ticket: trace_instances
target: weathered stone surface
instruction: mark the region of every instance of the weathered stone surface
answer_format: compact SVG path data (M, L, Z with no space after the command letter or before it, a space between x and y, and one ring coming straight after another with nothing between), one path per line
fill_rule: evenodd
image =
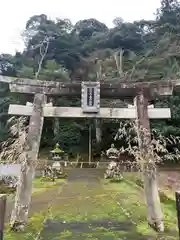
M100 113L83 113L81 108L75 107L54 107L48 106L50 107L44 107L43 116L45 117L49 117L80 118L97 118L126 119L135 119L136 117L136 111L134 107L132 108L102 108L100 109ZM148 111L148 115L150 119L166 119L171 118L171 113L169 108L149 108ZM31 116L33 110L33 106L15 105L11 105L10 104L8 113L11 115L18 115Z
M31 200L32 190L32 182L35 175L36 160L37 160L39 149L41 136L43 125L44 120L43 113L43 107L46 102L46 96L42 94L36 94L34 98L34 103L32 109L32 113L30 118L30 122L27 136L25 148L24 152L21 156L23 159L21 169L20 177L16 193L15 204L12 214L11 221L12 229L17 230L21 229L26 223L28 219L29 208Z
M141 154L140 159L141 169L143 173L144 186L144 190L147 204L148 212L148 219L149 225L153 227L156 231L160 232L164 232L163 216L160 201L158 186L157 179L156 160L154 156L151 139L150 124L148 113L149 109L148 108L148 100L144 94L141 90L136 97L134 101L136 107L137 115L137 130L139 149Z
M0 239L3 240L4 232L4 226L5 218L6 202L7 196L4 194L0 194Z
M101 98L109 97L114 98L119 98L123 99L128 98L132 98L136 96L139 89L144 89L144 92L149 99L153 99L159 96L165 96L172 95L173 89L180 89L180 80L162 80L150 82L116 82L109 78L109 82L105 82L101 81L101 87L100 85L101 94ZM39 93L44 93L48 95L71 96L81 96L81 82L71 82L67 83L59 82L47 81L28 79L24 79L0 76L0 82L6 82L10 84L10 88L11 92L16 92L32 94Z

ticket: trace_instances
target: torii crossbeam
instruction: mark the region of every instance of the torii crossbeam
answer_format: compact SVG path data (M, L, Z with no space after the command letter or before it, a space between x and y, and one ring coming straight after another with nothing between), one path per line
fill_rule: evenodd
M149 100L154 99L160 96L167 96L172 95L173 89L180 89L180 80L161 80L150 82L115 82L113 79L108 82L101 81L101 98L116 98L120 99L133 98L138 94L139 89L143 89L147 96ZM2 76L0 74L0 82L4 82L9 83L11 93L12 92L17 92L21 93L32 94L39 93L47 95L70 96L81 96L81 82L70 82L66 83L62 82L47 81L41 80L25 79Z
M98 114L94 113L88 114L90 113L83 113L81 108L75 107L56 107L47 106L43 107L43 117L65 118L92 118L113 119L136 119L137 117L135 106L134 108L100 108L100 112ZM9 114L10 115L31 116L33 112L33 106L29 106L12 104L9 107L8 115ZM171 113L169 108L149 108L148 111L148 117L151 119L166 119L171 118Z

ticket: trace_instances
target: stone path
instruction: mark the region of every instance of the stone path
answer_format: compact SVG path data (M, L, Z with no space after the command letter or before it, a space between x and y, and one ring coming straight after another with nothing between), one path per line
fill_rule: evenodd
M113 215L113 205L111 209L111 202L107 206L103 201L101 204L101 197L104 201L112 201L111 195L110 195L104 190L99 177L100 172L95 169L74 169L69 175L67 184L63 188L58 199L54 200L54 204L58 202L57 207L57 217L55 216L53 220L47 219L44 229L41 235L42 240L46 240L69 239L76 239L80 240L87 239L114 239L143 240L147 239L142 236L136 231L136 227L128 220L122 220L111 219L111 215ZM127 234L127 238L117 238L117 232L122 232ZM133 237L135 232L138 238ZM60 217L58 212L58 211L60 211Z
M32 199L30 211L30 216L34 213L39 211L47 209L48 205L54 200L54 196L56 195L59 188L59 186L54 186L51 188L47 189L47 191L43 192L33 196ZM6 221L9 221L12 210L14 205L14 201L13 199L9 199L8 203L7 201L7 205L6 210L7 208L6 215Z
M139 205L138 197L142 198L137 191L130 186L128 190L128 185L124 182L120 183L120 189L113 190L113 188L111 184L104 185L102 180L103 174L102 170L96 169L72 169L68 175L67 183L66 183L61 186L52 187L46 191L33 196L30 213L30 216L43 210L47 210L48 206L53 206L53 214L46 219L43 230L41 232L41 240L66 240L71 239L84 240L88 239L99 240L145 240L155 240L175 239L173 238L150 238L143 236L139 233L141 229L138 230L138 226L145 227L145 225L141 225L141 222L146 224L146 214L139 214L139 210L146 212ZM33 229L32 227L31 232L35 230L34 234L36 235L39 229ZM134 216L136 221L139 225L137 226L132 220ZM128 210L131 215L132 213L132 218L127 216ZM28 239L36 239L34 238L25 238ZM132 198L132 202L128 200Z
M52 205L58 203L60 199L63 199L70 198L70 194L67 195L63 193L65 192L67 188L67 187L66 183L63 189L63 191L60 195L61 188L58 186L60 184L61 185L65 183L57 183L59 184L51 188L46 191L33 196L32 199L30 210L30 216L34 213L48 208L49 205ZM101 170L97 170L93 171L95 175L90 174L91 171L87 169L78 169L74 171L73 170L69 172L68 182L69 186L72 182L87 179L87 177L90 185L94 182L100 182L98 178L103 175ZM12 211L13 205L14 204L12 199L10 199L7 204L6 221L10 220L10 216ZM74 192L72 197L73 197L77 194L75 193Z

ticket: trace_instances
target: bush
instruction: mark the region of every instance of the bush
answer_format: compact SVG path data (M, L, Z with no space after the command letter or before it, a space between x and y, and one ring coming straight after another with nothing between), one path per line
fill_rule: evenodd
M143 180L142 180L138 178L137 180L136 178L136 185L138 185L138 186L143 188L144 186Z
M110 183L119 183L123 181L125 179L112 179L111 178Z
M0 194L10 194L15 192L16 190L16 188L10 187L9 186L4 184L0 184Z

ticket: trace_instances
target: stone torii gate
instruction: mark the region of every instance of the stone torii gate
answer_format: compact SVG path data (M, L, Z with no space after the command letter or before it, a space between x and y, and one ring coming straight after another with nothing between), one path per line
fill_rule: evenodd
M81 107L53 107L52 103L48 103L44 102L44 105L42 109L42 116L41 121L43 126L43 121L44 117L63 118L92 118L97 119L101 118L106 119L137 119L137 113L135 105L130 105L126 108L100 108L100 82L82 82L81 87ZM10 105L8 114L12 115L16 115L31 116L33 115L34 104L29 102L25 105ZM166 108L155 108L151 104L148 108L148 117L151 119L161 119L170 118L170 109ZM22 82L17 85L14 81L10 86L11 91L15 91L27 92L27 93L31 91L31 89L23 88ZM89 162L91 162L91 140L89 139L89 158ZM46 91L45 87L43 87L43 92L45 89L46 96L49 92ZM36 122L36 126L41 126L40 122ZM40 85L36 91L37 92L41 90ZM91 137L91 131L89 128L89 138ZM41 136L42 126L39 133L39 137ZM49 83L47 82L42 83L46 86ZM38 144L40 144L40 139L38 139ZM55 95L54 91L52 94Z
M29 132L34 135L33 143L28 140L28 143L30 150L32 145L37 147L33 147L33 159L37 158L43 125L44 117L63 118L92 118L99 119L97 118L110 119L134 119L138 118L136 105L131 105L129 104L127 108L100 108L100 97L128 99L135 99L138 83L130 84L125 83L115 84L102 83L100 87L100 82L90 82L66 84L58 82L54 82L25 79L15 79L1 76L0 81L8 82L10 86L10 91L29 94L34 94L34 103L28 103L25 105L10 104L8 114L11 115L30 116ZM56 95L61 96L81 96L81 107L54 107L50 104L47 103L47 95L54 96ZM172 86L168 83L161 82L161 84L158 83L158 88L160 85L160 89L157 88L157 83L153 83L149 85L149 83L141 83L141 88L147 92L148 89L149 98L152 99L159 95L161 96L172 95ZM156 108L152 105L149 105L147 109L148 119L163 119L171 117L170 110L169 108ZM32 129L36 130L37 138L36 139ZM87 101L90 96L91 103L91 107ZM28 133L28 139L32 138ZM87 91L91 90L91 92Z
M154 108L152 104L149 106L157 97L163 97L172 95L173 89L177 89L180 85L180 81L160 81L152 82L112 83L84 82L83 84L79 82L65 83L58 82L11 78L9 77L0 76L0 81L9 83L11 93L12 92L25 93L34 95L34 100L33 104L23 105L9 105L9 115L19 115L30 116L29 130L27 137L26 149L27 163L24 167L24 173L21 177L21 182L26 182L26 186L19 185L17 191L17 199L19 199L19 205L24 207L15 207L13 223L26 224L28 217L28 211L31 199L32 181L35 171L35 161L37 161L40 142L44 119L44 117L62 117L67 118L76 117L83 118L138 119L139 127L142 127L146 129L148 134L141 134L140 129L138 134L139 140L139 146L143 153L149 156L148 149L151 142L150 134L149 119L163 119L171 117L170 110L169 108ZM149 222L163 231L162 220L162 214L158 192L158 188L156 184L156 176L149 176L145 175L144 185L149 216ZM47 96L81 96L82 102L81 108L63 107L54 107L50 105L47 105ZM100 108L100 98L106 98L127 100L135 104L125 108Z

